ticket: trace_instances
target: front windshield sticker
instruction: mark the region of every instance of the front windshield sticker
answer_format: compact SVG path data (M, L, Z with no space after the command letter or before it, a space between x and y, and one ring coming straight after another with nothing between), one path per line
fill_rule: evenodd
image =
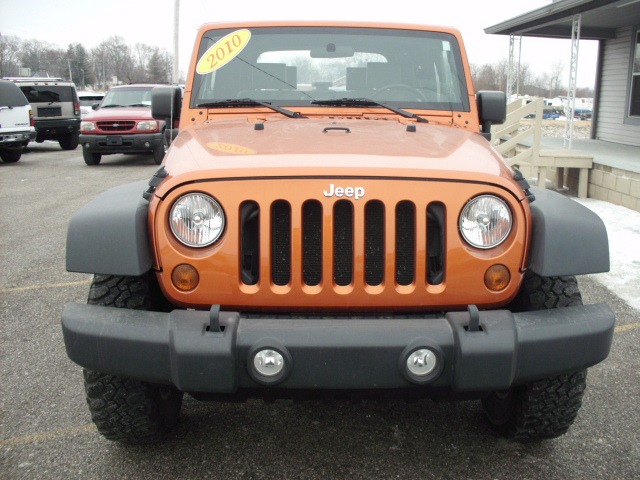
M224 153L240 155L253 155L257 153L256 151L246 147L229 143L217 142L211 142L206 144L210 148Z
M207 74L215 71L224 66L239 54L247 45L251 37L251 32L246 29L241 29L228 34L219 40L208 49L199 60L196 67L197 74Z

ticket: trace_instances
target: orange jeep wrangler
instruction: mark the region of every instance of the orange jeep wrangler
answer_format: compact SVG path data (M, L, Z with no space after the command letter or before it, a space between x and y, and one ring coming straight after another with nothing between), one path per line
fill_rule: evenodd
M153 117L172 125L179 115L180 130L151 181L121 186L101 194L73 216L68 229L67 270L95 274L86 304L67 304L61 318L68 356L83 368L88 405L97 428L108 439L131 443L159 442L177 420L184 392L200 399L279 398L332 392L481 399L488 421L500 433L521 440L547 439L566 433L580 408L588 368L608 357L615 320L607 305L583 305L575 275L608 271L608 236L601 220L583 206L557 193L530 187L519 171L511 169L489 143L491 124L505 121L505 94L498 92L475 92L460 33L450 28L362 23L274 22L209 24L200 28L183 97L178 87L156 86L152 100Z

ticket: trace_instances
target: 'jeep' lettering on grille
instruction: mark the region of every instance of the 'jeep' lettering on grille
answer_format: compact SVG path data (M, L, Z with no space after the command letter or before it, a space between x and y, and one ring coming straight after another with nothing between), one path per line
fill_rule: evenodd
M340 187L330 184L329 189L323 191L324 196L329 197L346 197L353 198L357 200L365 196L365 191L364 187Z

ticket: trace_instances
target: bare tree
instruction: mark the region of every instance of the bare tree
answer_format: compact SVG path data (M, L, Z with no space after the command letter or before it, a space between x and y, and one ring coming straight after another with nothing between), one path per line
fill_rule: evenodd
M21 41L18 37L10 36L4 36L0 34L0 77L9 76L14 76L18 75L20 65L21 67L20 58Z
M105 53L112 76L116 77L118 82L131 83L134 81L133 74L133 61L130 47L124 43L124 39L119 36L112 36L100 44L104 46Z
M61 49L50 44L36 39L30 39L22 43L20 56L20 60L23 66L31 69L32 76L69 78L65 52Z
M551 64L551 68L549 74L549 96L555 97L562 94L566 94L566 91L563 91L563 84L562 77L565 66L564 62L560 60L556 60Z

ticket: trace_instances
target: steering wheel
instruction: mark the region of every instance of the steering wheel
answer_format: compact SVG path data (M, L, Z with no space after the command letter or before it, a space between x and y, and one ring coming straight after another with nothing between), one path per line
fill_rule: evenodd
M397 83L399 84L389 84L381 87L371 96L372 100L382 96L384 92L391 92L395 91L400 92L405 96L398 98L394 98L393 94L389 100L407 101L415 101L426 102L427 99L423 93L418 89L406 84Z

